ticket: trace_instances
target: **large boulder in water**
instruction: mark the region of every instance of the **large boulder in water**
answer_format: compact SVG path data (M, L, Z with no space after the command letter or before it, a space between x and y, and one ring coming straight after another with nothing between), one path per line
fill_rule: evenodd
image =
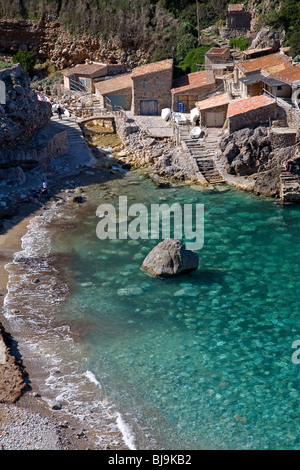
M182 242L176 239L165 239L156 246L147 256L143 261L142 268L151 275L155 277L170 277L178 274L196 270L198 267L199 261L199 257L197 253L191 250L188 250Z

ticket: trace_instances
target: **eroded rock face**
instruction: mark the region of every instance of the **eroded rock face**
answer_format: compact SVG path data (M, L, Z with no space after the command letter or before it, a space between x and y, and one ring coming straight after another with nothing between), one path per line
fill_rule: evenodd
M234 132L222 140L220 144L222 155L226 170L229 174L241 177L249 177L254 181L253 192L259 195L270 197L275 197L279 195L280 191L280 177L284 160L293 159L295 171L299 171L299 163L296 157L295 152L294 138L293 134L282 134L277 136L272 133L270 128L261 126L256 128L247 128Z
M228 173L240 176L250 175L257 172L262 168L267 169L273 158L273 150L271 141L268 135L268 129L264 127L259 127L257 128L248 128L232 133L221 142L221 148L225 159L225 163Z
M44 127L49 123L52 113L52 109L49 103L39 101L35 92L31 88L30 83L30 79L19 64L7 69L0 71L0 79L5 83L6 91L6 103L0 106L0 150L13 149L28 142L33 137L36 132Z
M199 261L199 257L197 253L191 250L188 250L184 244L180 241L175 239L165 239L154 248L147 256L143 262L142 267L147 273L155 277L161 278L173 276L195 270L198 268Z
M26 387L26 384L24 380L25 375L23 366L20 360L18 359L10 353L10 340L11 342L10 334L5 331L3 326L0 322L0 371L1 375L0 390L0 403L6 403L8 404L16 402L20 397Z

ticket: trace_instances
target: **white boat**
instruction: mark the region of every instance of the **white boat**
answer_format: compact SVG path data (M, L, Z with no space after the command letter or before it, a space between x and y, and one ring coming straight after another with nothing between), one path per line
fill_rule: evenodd
M51 102L50 98L43 94L37 94L38 99L39 101L48 102L51 104Z
M162 119L165 119L163 120L168 121L170 117L171 113L171 110L168 108L164 108L163 110L162 108L161 115Z
M201 133L201 128L198 126L194 127L190 130L190 137L194 139L198 139L200 137Z
M173 116L176 123L181 124L185 124L186 122L187 121L185 116L181 113L174 113Z
M195 126L198 119L199 121L200 117L200 113L199 111L196 107L194 108L190 111L190 120L192 124L193 125Z

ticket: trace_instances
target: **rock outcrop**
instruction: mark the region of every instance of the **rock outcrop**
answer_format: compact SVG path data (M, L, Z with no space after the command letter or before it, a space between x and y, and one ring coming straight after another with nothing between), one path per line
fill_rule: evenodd
M135 55L129 50L125 52L116 44L111 40L104 42L101 37L84 33L75 35L60 23L54 19L44 17L39 21L34 21L26 19L12 20L14 19L0 19L0 50L7 54L13 54L20 50L32 50L40 60L49 60L56 69L61 70L68 67L72 67L79 63L83 63L87 60L91 60L114 64L121 63L129 69L137 64L145 62L146 53L138 50Z
M198 268L199 260L199 256L195 251L189 250L186 247L181 241L174 239L165 239L156 246L147 256L143 261L142 268L149 274L155 277L161 278L174 276L180 274L195 270Z
M30 79L19 64L8 68L0 71L0 79L5 83L6 91L6 103L0 106L0 155L2 150L9 149L13 149L20 145L26 144L35 135L37 131L49 124L52 113L52 109L49 103L39 101L36 92L30 88ZM0 165L1 163L1 155L0 157Z
M26 387L26 384L24 380L26 374L22 362L13 355L10 350L11 348L12 339L9 333L5 331L3 326L0 322L0 371L1 375L0 388L0 403L8 403L8 404L16 402L20 397Z
M280 177L283 166L283 161L291 158L295 161L295 143L296 133L288 132L284 129L277 132L275 128L273 129L261 126L256 128L247 128L235 132L226 137L221 141L220 146L222 153L221 157L224 163L227 172L231 175L249 178L254 181L254 185L253 190L256 194L268 197L274 197L279 196L280 190Z

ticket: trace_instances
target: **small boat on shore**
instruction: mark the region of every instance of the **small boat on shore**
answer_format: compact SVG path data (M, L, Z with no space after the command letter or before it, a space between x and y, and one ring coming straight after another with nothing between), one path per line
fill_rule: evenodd
M173 113L173 115L174 119L177 124L185 124L187 121L185 116L183 115L185 114L179 113Z
M190 130L190 137L193 139L198 139L200 136L202 131L200 127L198 126L194 127Z
M197 121L201 122L200 121L200 113L198 109L197 108L193 108L190 112L190 120L193 126L197 125Z
M171 110L168 108L164 108L163 110L162 108L161 115L162 119L165 119L163 120L168 121L170 117L171 113Z

